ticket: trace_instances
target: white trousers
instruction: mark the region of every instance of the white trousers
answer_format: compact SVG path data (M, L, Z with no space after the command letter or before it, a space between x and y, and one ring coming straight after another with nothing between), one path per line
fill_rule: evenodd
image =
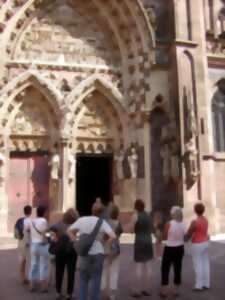
M195 274L195 288L200 289L204 287L209 288L210 286L210 271L209 250L209 242L205 242L203 243L193 243L192 246L192 256Z
M118 283L120 264L120 257L118 254L118 256L112 259L110 257L106 257L104 263L102 278L101 287L102 290L111 291L116 291L118 287Z

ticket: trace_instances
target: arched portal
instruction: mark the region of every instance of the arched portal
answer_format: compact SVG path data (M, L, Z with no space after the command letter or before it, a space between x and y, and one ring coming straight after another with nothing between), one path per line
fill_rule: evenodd
M76 185L76 158L81 155L104 156L110 161L110 174L111 178L110 193L107 198L116 199L122 210L126 211L130 210L139 188L138 196L148 198L148 189L144 187L144 166L146 138L142 113L150 96L150 79L151 67L154 62L155 40L150 17L139 0L110 1L94 0L31 0L27 1L8 2L7 6L12 13L12 19L6 19L6 25L0 36L5 41L1 48L6 59L4 84L0 88L0 124L3 134L2 140L8 156L10 151L37 151L50 153L52 198L58 200L54 208L56 215L75 205ZM132 187L132 201L128 198L130 187ZM137 163L133 157L137 157L140 167L136 168ZM131 169L137 171L131 174ZM58 148L54 151L56 144ZM123 175L121 179L121 168Z
M127 131L126 124L129 118L125 109L121 103L122 97L115 87L95 76L93 76L84 82L79 86L74 89L68 97L68 102L71 103L71 114L69 122L72 121L71 128L73 137L71 151L76 155L76 169L75 196L76 206L82 216L91 212L91 207L96 198L100 197L105 204L114 199L114 187L115 183L114 162L114 154L126 143L125 132Z
M50 93L45 90L45 92L38 87L37 80L33 77L16 86L13 91L14 97L3 105L2 109L8 117L3 117L1 123L5 142L4 147L7 147L7 156L8 172L6 180L6 187L8 199L8 231L12 231L16 220L20 217L24 206L30 204L33 208L39 205L52 206L51 199L50 160L50 155L55 149L55 145L59 139L60 131L59 132L60 125L59 110L56 103L53 108L52 102L54 101Z

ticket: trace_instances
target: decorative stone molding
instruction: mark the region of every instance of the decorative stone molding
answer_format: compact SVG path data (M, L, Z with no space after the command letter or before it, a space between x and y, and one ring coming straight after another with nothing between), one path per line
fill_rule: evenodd
M114 1L109 4L99 0L90 0L86 10L91 9L91 13L97 11L100 13L96 16L96 20L100 19L101 25L104 21L105 27L110 29L112 39L119 49L121 54L123 70L123 84L119 83L118 87L126 86L128 81L136 77L140 68L140 60L142 63L142 67L143 73L148 72L151 66L155 62L154 56L155 46L154 23L152 19L149 20L147 13L140 0L131 1L125 0L122 2ZM18 42L18 39L31 23L36 16L51 3L44 3L44 0L16 1L9 2L6 20L2 28L2 34L6 33L4 40L9 36L9 40L6 44L6 51L10 58ZM138 95L145 86L149 84L149 77L140 76L140 87L135 91L136 101L139 101ZM126 65L129 57L136 57L136 52L138 50L139 60L134 60L131 73L127 72ZM83 12L87 2L80 2L73 6L76 11L81 4ZM140 100L140 105L137 105L136 110L146 101L146 96L144 92ZM7 26L12 19L15 25L10 27L10 33ZM56 0L54 6L60 5L60 1ZM143 38L143 33L145 33L145 38Z
M44 78L36 71L29 71L22 74L8 83L5 87L2 88L0 95L0 104L7 96L7 99L9 95L12 91L16 96L16 91L23 86L32 85L36 86L42 90L47 98L51 103L57 116L61 121L62 117L60 106L61 107L65 106L65 105L63 97L59 91L52 85L50 81ZM12 103L8 103L8 107L13 104Z
M109 82L105 80L103 76L97 75L93 75L83 81L68 95L67 100L66 102L71 104L70 105L74 108L71 110L75 111L79 105L82 100L82 95L83 95L87 94L96 89L101 91L105 94L110 93L108 94L112 95L115 100L120 104L121 107L125 112L126 108L124 98L118 89L115 87ZM79 101L75 100L79 99Z

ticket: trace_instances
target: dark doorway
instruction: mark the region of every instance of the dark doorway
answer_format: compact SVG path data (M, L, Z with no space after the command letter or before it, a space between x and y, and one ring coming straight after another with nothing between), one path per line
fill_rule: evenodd
M77 208L81 216L87 215L91 215L91 209L92 205L97 197L101 198L103 203L106 204L112 200L112 169L113 155L101 155L103 154L96 155L78 154L77 157L77 162L76 185L76 194Z

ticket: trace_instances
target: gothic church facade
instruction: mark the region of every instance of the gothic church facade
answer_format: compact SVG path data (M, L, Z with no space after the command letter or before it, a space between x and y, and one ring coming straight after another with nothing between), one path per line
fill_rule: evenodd
M82 215L89 213L91 205L98 196L106 203L113 201L119 205L124 223L131 216L135 199L144 198L147 210L167 215L172 205L182 205L187 219L191 218L193 204L198 200L205 203L211 222L211 232L224 231L225 197L225 1L217 0L23 0L0 0L0 235L12 232L15 219L21 215L23 206L28 203L35 207L40 204L49 205L49 218L55 218L69 207L76 207Z

